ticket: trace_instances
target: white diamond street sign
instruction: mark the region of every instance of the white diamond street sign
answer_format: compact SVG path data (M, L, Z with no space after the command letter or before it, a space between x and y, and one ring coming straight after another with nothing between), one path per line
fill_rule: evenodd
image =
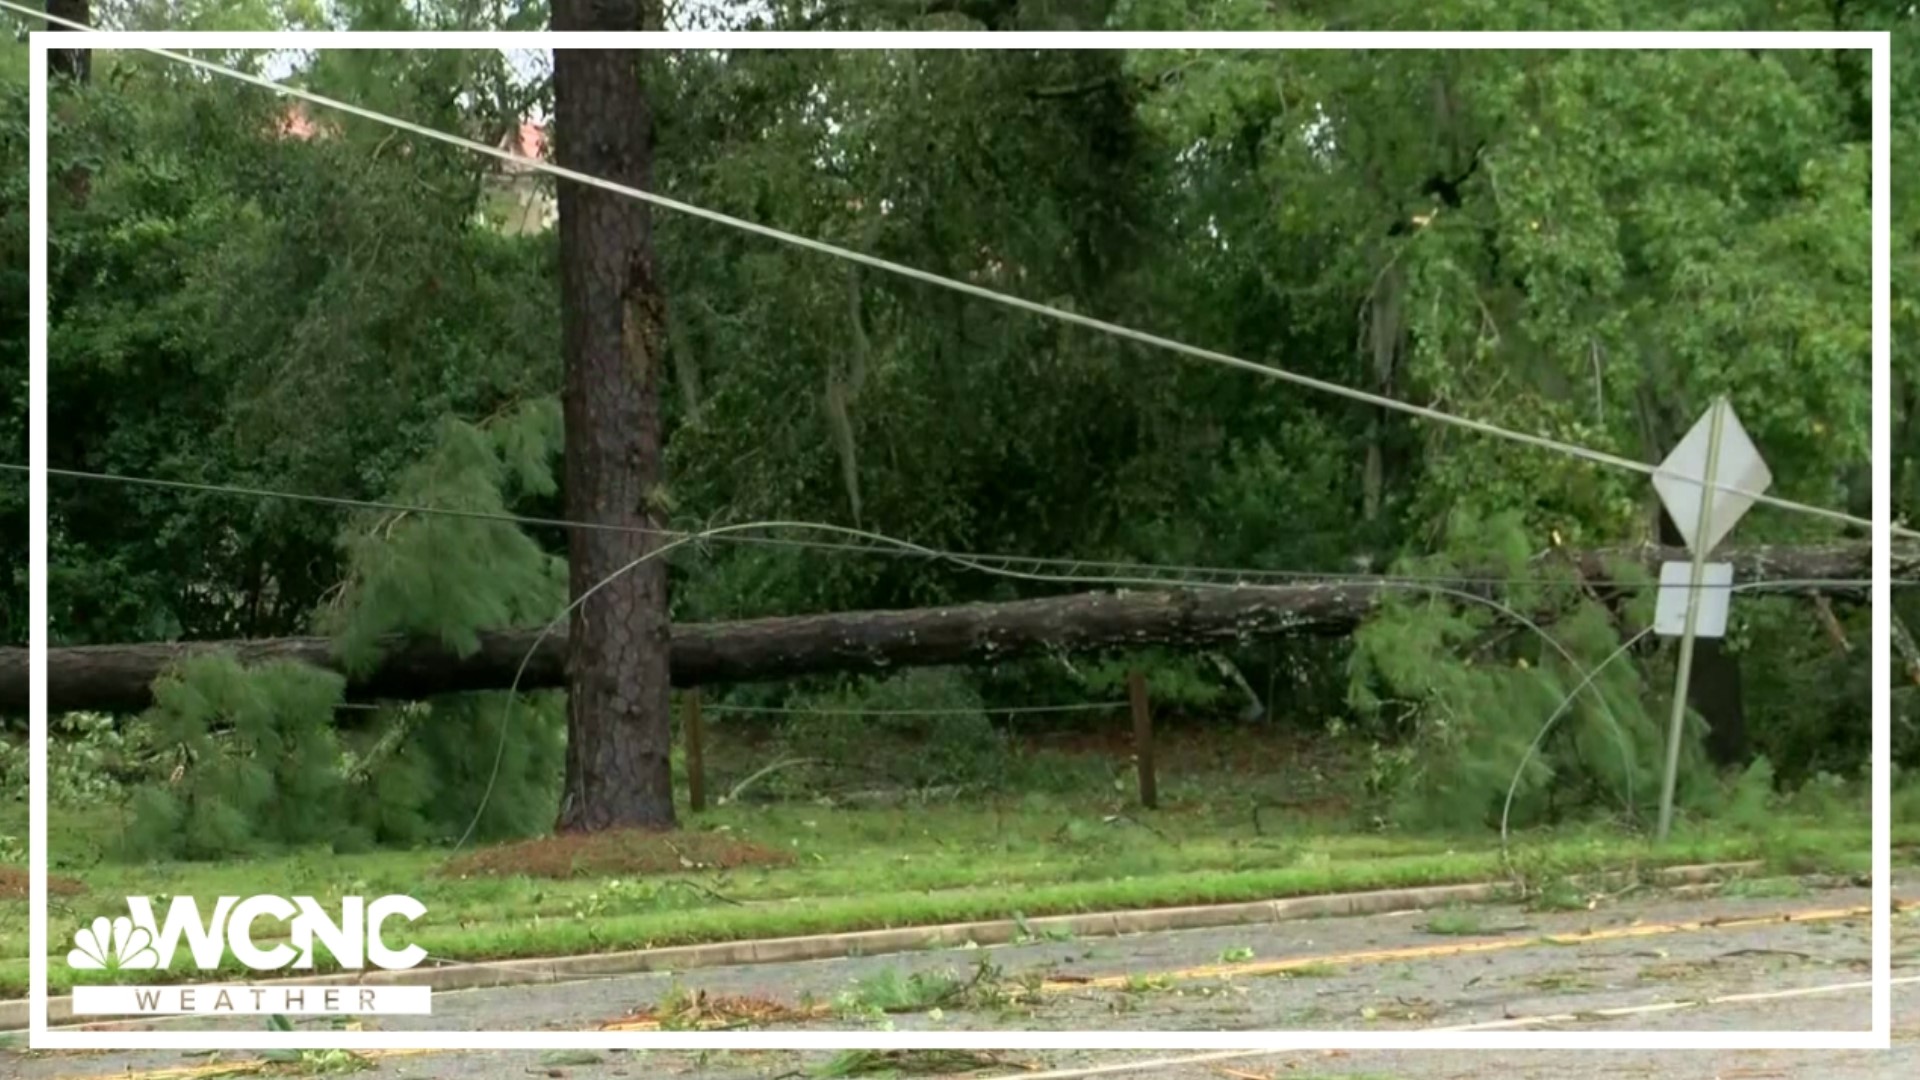
M1716 566L1713 577L1725 583L1710 590L1707 557L1771 482L1771 474L1725 397L1716 397L1706 412L1668 456L1653 477L1654 486L1691 553L1691 564L1664 564L1657 608L1655 631L1667 636L1677 608L1680 640L1658 823L1658 841L1664 843L1670 831L1695 641L1698 634L1724 635L1732 572Z
M1772 475L1729 404L1721 401L1715 403L1722 413L1719 450L1711 478L1707 476L1714 407L1710 407L1660 465L1652 483L1689 549L1703 554L1711 552L1753 504L1755 495L1762 494L1770 486ZM1709 520L1704 537L1698 535L1702 516L1701 498L1708 490L1704 482L1735 488L1738 492L1712 488Z

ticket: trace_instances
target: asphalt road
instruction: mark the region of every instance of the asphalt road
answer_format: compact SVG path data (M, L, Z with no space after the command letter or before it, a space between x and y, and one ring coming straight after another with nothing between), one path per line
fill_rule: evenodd
M572 984L438 993L432 1018L384 1018L383 1028L581 1031L621 1025L644 1029L666 1010L670 1023L734 1023L765 1030L1389 1030L1476 1027L1543 1030L1865 1030L1869 1027L1867 890L1788 881L1700 895L1640 894L1601 900L1589 911L1549 912L1499 907L1018 945L606 979ZM900 1075L1015 1076L1137 1062L1133 1075L1217 1080L1471 1077L1496 1068L1504 1077L1868 1078L1920 1075L1920 982L1896 985L1893 1052L1606 1053L1394 1053L1296 1054L1178 1064L1179 1052L1008 1051L968 1073L963 1062L893 1061ZM855 1062L824 1054L607 1051L573 1057L519 1052L368 1053L369 1078L573 1078L695 1076L717 1080L822 1075ZM0 1074L34 1080L75 1077L212 1077L250 1057L238 1051L217 1059L153 1051L104 1054L0 1053ZM1895 977L1920 979L1920 909L1896 915ZM1896 897L1920 902L1920 876L1897 878ZM889 995L908 1008L883 1015L871 1008Z

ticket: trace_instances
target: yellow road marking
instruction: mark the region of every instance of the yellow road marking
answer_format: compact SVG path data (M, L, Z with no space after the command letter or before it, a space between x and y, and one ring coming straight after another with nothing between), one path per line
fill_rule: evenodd
M141 1071L125 1070L107 1074L66 1074L54 1080L212 1080L219 1077L258 1075L272 1075L277 1068L289 1075L309 1075L296 1064L273 1062L257 1057ZM441 1049L425 1048L397 1048L349 1051L362 1059L375 1060L447 1052Z
M1500 938L1391 949L1301 956L1275 960L1205 965L1146 975L1135 973L1079 979L1047 979L1040 984L1041 992L1060 993L1081 990L1122 989L1143 981L1178 981L1278 974L1305 968L1436 959L1544 946L1568 946L1717 929L1740 929L1758 926L1837 921L1870 916L1870 906L1818 909L1743 918L1648 924L1574 933L1523 938ZM661 1029L658 1017L609 1022L596 1029L604 1031L651 1031ZM815 1005L809 1009L793 1009L774 1019L789 1022L821 1019L831 1015L831 1005ZM1009 991L1018 992L1018 984L1009 984Z
M1485 939L1433 945L1303 956L1267 961L1204 965L1149 975L1130 974L1075 980L1046 980L1040 986L1044 992L1124 988L1142 979L1178 981L1278 974L1303 968L1436 959L1550 945L1567 946L1713 930L1741 929L1759 926L1840 921L1871 916L1869 905L1844 908L1816 909L1736 919L1714 919L1636 925L1538 937ZM149 1071L111 1074L129 1080L198 1080L226 1075L245 1075L245 1069L268 1070L275 1064L257 1059ZM656 1018L603 1024L594 1031L637 1031L659 1030ZM356 1051L369 1060L439 1052L428 1048ZM816 1006L811 1010L796 1010L788 1019L810 1019L828 1014L828 1006ZM96 1077L69 1076L59 1080L101 1080Z
M1594 1009L1580 1012L1509 1018L1498 1021L1435 1029L1450 1032L1505 1030L1543 1025L1587 1022L1598 1019L1611 1019L1722 1005L1766 1002L1873 989L1871 980L1780 990L1726 995L1702 999L1686 999L1631 1006ZM1920 975L1891 979L1890 986L1920 984Z
M1434 959L1511 950L1546 945L1563 946L1719 929L1736 929L1775 924L1825 922L1867 917L1872 913L1868 905L1848 908L1820 909L1749 918L1649 924L1540 937L1486 939L1433 945L1294 957L1274 960L1204 965L1149 975L1129 974L1074 980L1049 979L1041 984L1044 991L1062 992L1080 989L1119 989L1144 980L1186 981L1200 979L1279 974L1304 968Z

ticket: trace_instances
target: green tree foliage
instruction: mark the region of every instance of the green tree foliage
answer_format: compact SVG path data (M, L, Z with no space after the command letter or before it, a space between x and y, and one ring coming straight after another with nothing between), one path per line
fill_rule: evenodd
M456 695L413 706L382 709L360 730L342 730L342 677L305 665L277 662L249 668L219 654L190 662L156 683L156 703L142 718L143 778L117 798L123 824L119 855L128 858L218 859L312 845L349 852L375 843L406 846L452 843L468 837L484 841L533 835L548 828L555 812L564 735L564 707L549 694L519 701L509 713L504 694Z
M551 495L556 487L549 464L559 451L560 413L552 399L541 399L483 427L449 418L442 423L438 439L421 462L403 469L388 499L394 504L460 511L472 517L385 510L347 530L340 541L347 554L348 576L331 604L328 622L350 671L367 671L380 660L380 642L388 635L435 640L464 656L479 648L479 630L547 623L562 609L567 594L564 561L546 552L515 524L501 520L514 494Z
M210 859L248 852L266 843L347 843L339 826L346 817L345 789L338 782L340 751L332 718L344 685L342 677L303 665L275 661L250 672L228 656L196 659L155 684L156 705L147 715L154 741L166 756L178 755L174 774L136 790L130 801L125 835L129 853Z
M1514 824L1532 823L1557 809L1603 806L1636 814L1654 805L1662 766L1666 715L1639 668L1621 654L1620 622L1643 625L1647 606L1618 622L1607 606L1585 596L1575 573L1541 576L1516 513L1485 522L1458 513L1449 526L1448 551L1407 565L1407 569L1443 578L1469 570L1528 582L1498 591L1485 605L1413 588L1394 595L1381 614L1355 633L1350 699L1368 734L1386 747L1377 780L1390 797L1393 815L1404 824L1480 825L1499 822L1512 789ZM1544 627L1532 619L1547 609L1561 614ZM1695 752L1686 776L1706 777Z
M448 695L410 708L382 710L371 747L345 771L369 793L362 806L375 839L410 844L531 835L551 826L559 792L565 740L565 707L560 693ZM562 611L566 596L565 565L511 524L492 519L399 513L364 520L342 534L349 575L322 622L333 627L337 649L352 671L377 662L384 641L428 637L465 656L479 647L479 631L506 626L546 625ZM559 409L551 400L540 399L495 416L481 426L448 419L422 462L404 470L388 501L405 505L432 505L497 516L517 494L547 495L556 488L550 465L560 447Z
M1649 461L1660 457L1715 393L1730 393L1788 497L1865 512L1869 350L1866 86L1860 58L1828 52L751 52L657 56L658 186L676 198L1307 374ZM667 498L680 527L771 518L847 523L955 550L1308 571L1512 567L1542 549L1648 540L1656 522L1645 479L1176 358L665 213L656 236L672 327ZM550 515L559 347L552 239L490 229L493 165L350 118L324 118L326 137L287 138L281 102L140 58L107 53L54 132L56 166L91 170L86 198L54 192L53 460L104 471ZM473 520L362 516L259 499L54 482L54 634L63 642L266 635L323 626L361 663L388 632L430 636L464 649L483 628L543 622L559 605L558 533ZM1280 643L1227 657L1277 719L1380 741L1403 817L1485 821L1546 715L1647 613L1606 610L1564 583L1497 596L1521 611L1545 603L1574 664L1480 604L1434 595L1404 595L1350 642ZM758 26L858 28L1895 28L1895 161L1920 134L1912 13L1891 3L1652 3L1258 4L1240 0L779 4L746 20ZM1804 600L1740 601L1736 622L1754 740L1789 782L1862 764L1868 664L1864 614L1839 612L1853 648L1843 652ZM930 562L716 541L675 555L675 618L701 619L1008 598L1047 590ZM1524 772L1515 808L1525 822L1583 807L1641 809L1653 787L1670 652L1654 646L1611 665ZM431 124L499 139L547 93L491 55L356 52L305 61L296 80ZM380 714L354 761L384 761L400 815L380 836L430 840L465 828L406 810L406 790L465 804L493 764L495 697ZM24 96L0 79L0 300L0 366L14 395L24 372ZM1896 487L1903 511L1918 493L1913 371L1920 228L1913 184L1895 168ZM1027 664L970 677L982 705L1092 697L1122 663ZM329 9L337 24L385 28L538 22L541 11L368 1ZM1239 712L1246 697L1210 660L1138 657L1197 714ZM1762 508L1740 525L1743 540L1831 540L1830 525ZM531 768L503 781L498 836L526 827L545 797ZM24 484L0 476L0 526L23 519ZM543 761L545 728L502 760ZM802 680L794 700L853 691Z
M191 662L161 681L144 726L155 750L145 782L128 799L128 851L194 858L222 858L266 846L327 842L339 850L375 842L408 845L531 835L551 825L558 793L565 733L563 703L552 693L515 697L502 693L451 695L411 706L377 708L371 724L349 736L340 732L345 678L301 665L279 662L247 670L225 657ZM323 616L350 671L378 662L383 645L397 639L429 637L465 655L476 649L481 629L549 622L565 603L564 566L509 523L483 518L401 513L363 519L341 533L349 575ZM421 462L402 471L390 501L499 515L508 491L552 492L559 423L553 403L541 400L477 425L448 420Z
M83 164L91 176L84 201L56 191L57 239L49 253L54 320L51 362L62 388L53 394L51 455L67 468L375 497L428 448L444 415L484 416L536 389L548 391L557 372L547 245L515 242L475 223L474 208L489 171L472 157L435 144L405 145L381 127L313 116L313 137L292 137L287 104L271 95L192 77L154 60L113 54L55 143L55 172ZM342 573L333 542L339 511L273 501L67 483L54 491L55 634L72 643L150 637L232 637L297 631ZM344 60L321 64L303 79L321 91L373 101L431 124L499 130L485 103L496 71L452 53L391 79ZM450 86L477 106L467 113L440 98Z
M28 112L23 70L16 81L11 72L0 78L0 450L9 462L24 464L27 459L27 435L28 265L25 257L28 244L28 174L24 166L27 154ZM25 643L29 632L26 596L27 475L19 472L0 473L0 536L6 537L5 549L16 556L8 559L4 580L0 580L0 641ZM17 51L0 42L0 56L10 57Z
M1009 740L989 720L977 690L965 672L943 669L918 669L887 678L850 680L832 689L795 696L790 707L798 710L779 726L778 739L789 754L820 762L819 771L842 777L843 786L929 788L948 786L997 787L1006 779L1011 762Z

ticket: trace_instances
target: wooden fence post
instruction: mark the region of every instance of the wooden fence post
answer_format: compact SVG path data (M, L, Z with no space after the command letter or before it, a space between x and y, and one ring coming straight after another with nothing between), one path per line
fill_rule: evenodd
M687 693L684 723L685 749L689 802L691 809L696 812L704 811L706 807L704 780L702 713L701 690L696 686Z
M1145 678L1140 671L1129 671L1128 685L1134 728L1134 739L1140 803L1145 809L1157 808L1157 786L1151 718Z

